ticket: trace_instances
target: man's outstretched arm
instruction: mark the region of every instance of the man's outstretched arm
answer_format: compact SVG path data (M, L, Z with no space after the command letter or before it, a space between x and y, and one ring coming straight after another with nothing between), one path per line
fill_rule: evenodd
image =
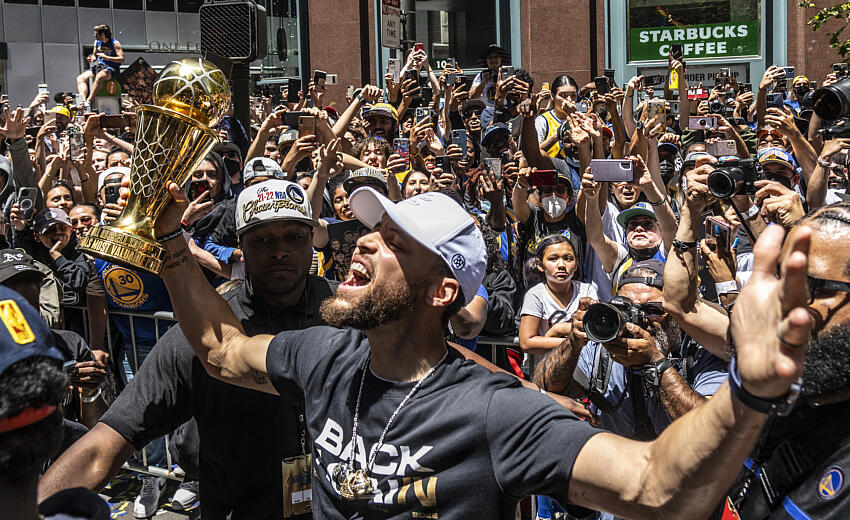
M706 518L716 506L737 475L756 440L767 416L748 408L733 396L727 383L706 403L675 421L652 443L642 443L607 434L600 434L590 439L580 451L572 470L569 486L569 500L576 504L630 518ZM806 345L812 320L805 309L807 260L810 231L804 228L797 229L782 267L782 279L775 277L784 233L780 226L770 226L761 236L755 246L755 262L752 278L740 295L733 313L731 327L737 354L737 364L743 386L750 394L769 400L786 395L790 386L802 373L806 347L791 348L789 344ZM778 334L764 332L777 330Z
M57 461L53 463L40 480L38 490L39 502L64 489L81 486L98 493L111 479L135 451L135 447L119 433L105 423L99 422L87 433L65 451Z
M266 373L266 354L273 335L261 335L250 337L245 334L241 324L228 305L206 280L188 248L185 239L179 236L163 244L168 256L161 274L169 293L176 317L186 338L209 374L214 377L235 385L275 394L277 393ZM174 200L157 221L157 234L162 237L179 227L180 216L187 201L185 196L177 185L172 183L169 188Z

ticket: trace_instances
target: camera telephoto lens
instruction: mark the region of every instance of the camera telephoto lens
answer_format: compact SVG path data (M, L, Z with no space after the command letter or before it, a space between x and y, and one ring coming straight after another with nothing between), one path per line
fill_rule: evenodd
M742 172L736 168L717 168L709 174L707 182L709 190L715 197L722 198L726 198L738 193L744 184L744 180Z
M815 112L821 119L832 121L850 115L850 78L845 78L838 82L828 86L820 88L813 93L812 100L812 105Z
M707 120L705 119L701 119L698 121L698 125L701 126L707 126Z
M620 336L625 327L626 319L622 312L615 307L606 303L597 303L590 306L584 315L583 322L585 332L589 340L599 343L606 343L615 339Z

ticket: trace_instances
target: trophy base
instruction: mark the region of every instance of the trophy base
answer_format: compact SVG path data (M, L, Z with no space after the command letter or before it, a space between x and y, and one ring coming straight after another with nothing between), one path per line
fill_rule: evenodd
M95 226L90 228L87 236L81 239L78 248L83 251L101 259L145 271L152 274L157 275L161 272L166 254L164 249L154 241L112 226Z

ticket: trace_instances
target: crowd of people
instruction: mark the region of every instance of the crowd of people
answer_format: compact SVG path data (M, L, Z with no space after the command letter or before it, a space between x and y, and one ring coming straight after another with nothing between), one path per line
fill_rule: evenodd
M5 222L0 265L0 416L0 508L36 519L36 484L41 514L105 519L109 512L97 496L127 461L167 470L168 451L185 477L175 492L160 475L141 474L134 516L148 519L164 504L181 511L199 507L203 518L561 518L829 518L850 510L844 479L850 387L847 238L850 226L848 106L812 101L817 83L787 67L770 66L752 86L719 69L713 85L687 85L683 56L671 51L665 84L639 75L619 86L609 74L582 85L566 74L540 86L497 45L484 49L474 76L452 59L443 71L432 70L424 50L416 47L376 85L350 89L343 111L323 104L327 86L318 73L304 91L252 95L249 129L230 113L215 128L221 139L183 186L169 186L173 201L157 223L156 235L169 255L160 277L91 256L77 247L93 227L116 221L126 201L137 129L131 99L120 117L89 112L94 92L120 68L124 54L106 26L98 26L91 70L78 77L79 104L72 93L36 94L28 107L3 107L0 204ZM850 91L846 65L839 64L818 82ZM177 321L127 316L173 310ZM507 346L490 347L482 337L508 338ZM493 364L475 353L486 344Z

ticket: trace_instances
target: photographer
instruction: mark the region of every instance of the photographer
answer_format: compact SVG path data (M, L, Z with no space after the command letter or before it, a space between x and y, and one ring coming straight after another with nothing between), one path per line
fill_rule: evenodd
M598 318L588 323L589 310L597 311L589 298L583 298L573 316L570 337L544 358L535 371L534 382L543 389L567 395L583 395L574 375L580 371L594 390L589 394L600 416L603 429L631 438L644 441L654 439L674 420L702 404L717 391L727 377L726 363L693 343L683 332L674 318L663 310L661 301L664 283L663 264L655 259L634 263L625 273L614 303L631 314L620 314L620 318L629 321L615 338L600 344L591 339L596 334L609 331ZM601 390L595 384L600 377L603 386ZM638 322L633 321L636 315L640 317ZM609 306L606 310L610 313L614 310Z

